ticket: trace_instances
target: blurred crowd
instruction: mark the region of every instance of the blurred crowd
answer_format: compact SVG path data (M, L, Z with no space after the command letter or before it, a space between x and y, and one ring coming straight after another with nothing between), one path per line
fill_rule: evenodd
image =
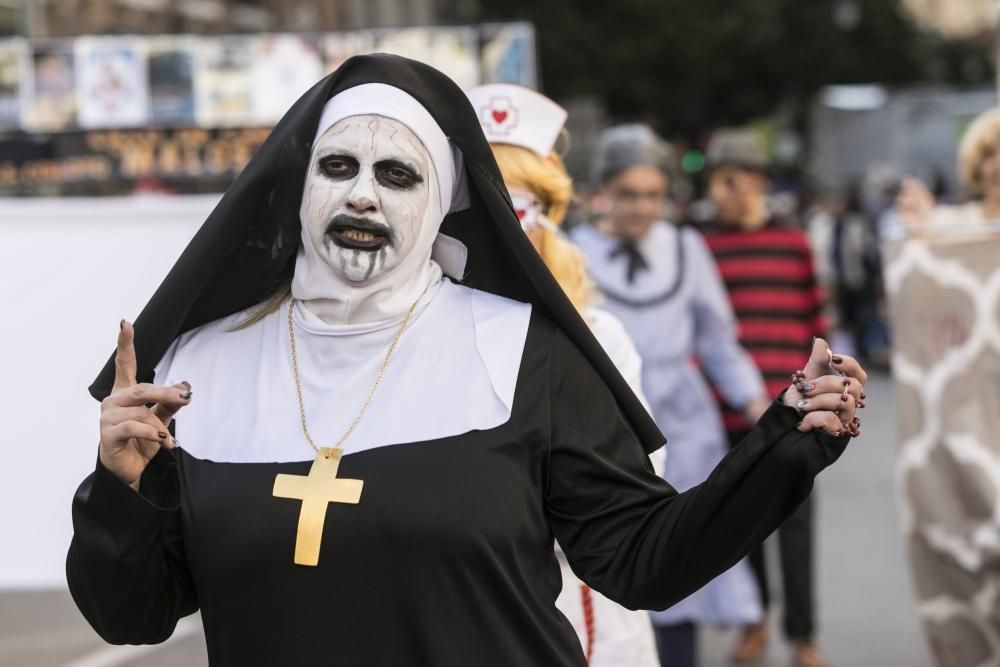
M947 192L943 173L922 180L877 163L863 180L841 189L821 188L777 174L763 137L750 128L723 128L713 132L705 147L705 166L695 178L679 169L673 148L646 125L620 125L603 130L593 151L589 182L577 186L578 195L563 227L585 256L587 271L596 286L594 303L621 320L643 363L641 390L671 445L664 477L681 491L699 483L730 447L737 447L766 403L805 362L816 336L829 338L835 351L859 357L871 369L889 370L895 321L905 329L897 381L914 386L919 399L900 408L902 423L913 424L918 413L933 414L939 425L902 428L900 464L903 522L922 620L935 656L942 665L978 664L995 637L973 598L995 584L982 563L984 534L997 535L994 522L973 518L997 487L967 478L978 475L955 464L968 454L949 450L949 428L978 434L976 446L992 452L990 430L997 401L991 354L975 331L991 328L989 306L968 306L947 293L952 283L978 293L976 270L984 274L984 290L994 281L995 223L1000 213L1000 114L991 110L972 122L956 152L962 193ZM793 667L817 667L827 664L816 638L813 507L810 499L777 531L779 565L767 568L762 548L676 607L651 614L662 667L692 667L698 663L697 628L702 625L743 627L730 656L735 663L751 664L761 659L770 641L771 571L781 573L783 632L790 644ZM926 380L933 372L978 389L977 396L949 399ZM539 211L550 212L552 190L518 174L511 190L533 189ZM936 251L951 255L955 265L938 265L930 254L912 263L897 261L892 289L887 289L887 261ZM941 592L970 620L965 625L941 622ZM561 202L570 195L557 153L547 160L562 177ZM972 236L939 248L934 241L962 230ZM934 368L960 349L968 365ZM549 262L557 278L568 284L558 264ZM647 664L621 659L591 664ZM945 548L941 535L950 533L956 541ZM946 511L934 505L944 491ZM956 566L959 558L971 559L972 566ZM554 223L563 223L563 203Z

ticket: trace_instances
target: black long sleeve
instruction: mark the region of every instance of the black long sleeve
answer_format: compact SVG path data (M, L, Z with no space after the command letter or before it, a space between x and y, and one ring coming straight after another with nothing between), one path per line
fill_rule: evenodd
M849 438L795 430L799 418L795 410L775 402L748 436L722 460L705 482L680 494L653 473L646 457L608 392L573 345L557 333L550 363L550 447L545 502L547 518L576 575L606 596L632 609L664 609L684 598L736 563L782 523L811 492L814 477L844 451Z
M329 504L319 567L305 567L292 563L301 504L272 496L276 474L307 475L312 461L238 463L199 458L187 450L161 451L146 468L137 494L101 466L82 483L73 503L74 538L68 555L67 574L74 600L97 632L110 643L157 643L169 637L179 619L201 607L210 661L219 666L263 664L324 665L334 645L343 664L530 665L576 667L585 661L575 634L553 605L560 579L551 548L554 532L575 571L594 588L632 608L663 608L691 593L763 540L809 493L814 475L842 453L846 440L795 432L796 413L782 406L771 407L756 429L701 486L679 495L657 476L605 384L567 338L539 323L526 346L511 419L499 427L421 443L371 448L345 457L339 475L365 481L360 504ZM384 628L392 628L392 642L386 642Z
M87 620L102 638L113 644L147 644L163 642L171 635L179 619L196 611L198 607L194 586L185 561L182 537L179 528L179 477L172 453L161 449L141 476L139 494L116 478L99 461L95 471L83 481L74 498L72 511L74 535L67 557L67 578L73 598Z

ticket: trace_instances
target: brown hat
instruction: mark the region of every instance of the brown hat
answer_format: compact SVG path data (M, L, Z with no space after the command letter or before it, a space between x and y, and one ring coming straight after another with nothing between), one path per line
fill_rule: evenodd
M718 130L713 134L706 150L706 160L708 168L714 168L728 166L758 171L766 171L770 165L768 153L760 136L752 130L727 128Z

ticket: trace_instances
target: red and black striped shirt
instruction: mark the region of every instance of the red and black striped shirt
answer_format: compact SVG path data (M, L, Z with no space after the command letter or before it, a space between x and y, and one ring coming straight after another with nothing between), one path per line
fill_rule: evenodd
M826 325L823 313L823 295L815 276L812 254L807 238L801 230L770 225L755 231L720 228L706 232L706 240L717 262L719 271L728 291L733 309L739 325L739 340L760 369L770 395L775 396L789 384L789 375L804 366L809 357L813 336L825 336ZM748 430L752 427L740 413L722 403L726 427L730 432Z

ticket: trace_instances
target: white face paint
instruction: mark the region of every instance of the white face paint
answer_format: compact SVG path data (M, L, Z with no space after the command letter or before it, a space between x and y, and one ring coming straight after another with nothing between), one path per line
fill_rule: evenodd
M351 284L365 284L399 266L416 245L423 226L432 223L426 219L430 196L437 196L429 153L411 130L395 120L373 115L347 117L331 126L319 139L314 147L303 195L302 222L317 253L335 274Z

